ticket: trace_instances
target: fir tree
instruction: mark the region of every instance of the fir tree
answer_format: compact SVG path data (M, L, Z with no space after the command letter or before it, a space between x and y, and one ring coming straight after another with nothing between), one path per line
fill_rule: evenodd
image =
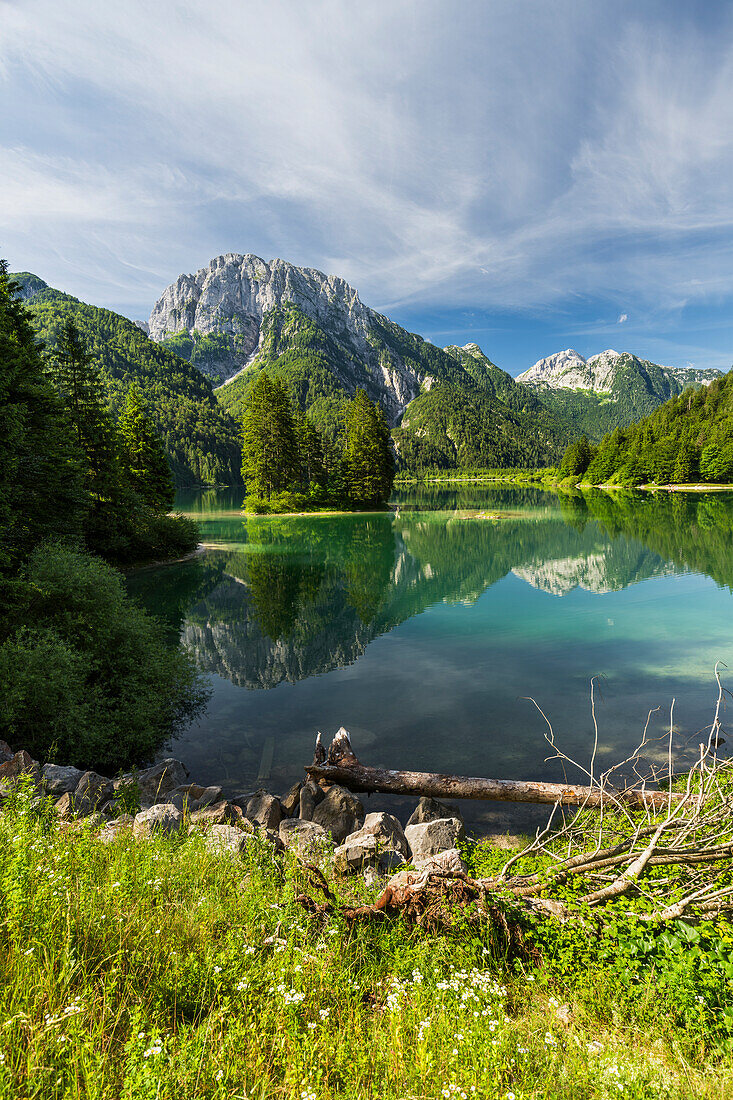
M114 499L119 488L119 469L116 428L111 415L107 408L105 391L98 367L85 348L77 328L73 321L67 319L60 333L55 350L49 360L49 374L65 408L79 447L86 457L88 490L98 501Z
M302 475L303 488L314 489L318 486L325 489L327 479L324 454L324 444L320 434L307 415L300 417L297 428L297 437Z
M385 503L391 491L394 478L394 461L390 445L389 431L381 408L372 403L364 390L358 389L346 412L344 458L348 496L353 502L360 505L381 505Z
M584 475L592 460L594 451L585 435L570 444L563 457L559 471L561 479L570 478L579 478Z
M125 405L118 422L124 472L127 482L140 499L155 510L167 511L172 507L174 496L174 486L170 468L162 442L137 386L133 385L128 391Z
M264 496L268 501L271 496L292 487L299 477L299 454L294 419L288 390L281 381L272 380L263 370L250 390L243 416L242 444L243 448L242 473L248 493Z

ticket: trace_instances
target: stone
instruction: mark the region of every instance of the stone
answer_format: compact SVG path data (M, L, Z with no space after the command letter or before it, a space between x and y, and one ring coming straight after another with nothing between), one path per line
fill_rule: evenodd
M182 812L188 809L204 795L206 788L194 783L188 783L175 788L170 792L167 798L167 802L173 805Z
M74 812L79 816L85 816L100 809L102 805L110 800L114 794L114 786L112 781L93 771L86 771L82 775L73 793Z
M332 785L322 801L313 810L312 820L330 832L334 841L337 845L342 843L348 835L359 829L364 819L364 809L362 804L351 792L337 785Z
M457 807L426 797L421 797L417 806L408 820L407 826L424 823L430 821L452 817L462 822L463 818L461 812Z
M279 836L286 848L305 856L317 856L330 846L331 838L324 828L316 823L295 818L287 818L280 823L279 830Z
M315 807L323 801L325 793L321 787L312 780L309 780L302 785L299 798L299 816L301 820L312 820Z
M285 846L279 835L279 833L273 830L262 827L256 827L256 835L262 840L273 846L276 852L281 852L285 850Z
M217 786L211 786L202 789L203 793L199 797L188 804L188 808L189 812L194 812L216 804L223 799L223 795L222 788Z
M184 819L180 811L173 806L165 803L157 803L147 809L141 811L134 817L133 833L136 838L146 838L157 832L166 833L173 833L178 831L182 828Z
M349 835L345 840L343 844L337 847L334 852L334 865L336 871L343 874L355 871L361 870L365 863L375 861L377 854L377 839L372 835L360 830L359 832Z
M65 793L75 791L84 773L82 770L72 767L68 767L52 764L45 764L42 769L42 783L45 790L50 795L58 797Z
M0 764L0 781L5 788L11 787L20 775L30 775L34 780L36 784L40 784L41 774L39 765L25 750L20 750L12 755L11 759Z
M226 854L235 855L243 852L252 838L252 834L244 831L232 825L224 824L215 824L207 832L204 839L204 843L207 850L215 854Z
M130 832L134 821L134 817L128 814L124 814L107 822L98 834L98 839L101 843L108 844L114 841L120 837Z
M456 872L466 873L467 867L458 849L454 847L439 852L421 860L413 860L416 870L422 873L426 871L433 871L445 873Z
M277 830L282 818L282 812L279 800L262 788L256 792L248 801L245 812L248 819L257 825L269 830Z
M59 818L66 819L72 818L75 814L73 792L66 792L56 801L54 809Z
M393 849L387 849L378 853L376 867L380 875L386 875L391 873L407 864L407 860L401 852Z
M186 783L188 776L188 771L181 762L173 758L167 758L149 768L136 772L127 773L114 782L115 789L132 784L136 784L139 790L141 807L149 807L156 803L165 803L169 794Z
M382 812L373 812L366 815L361 832L373 834L377 840L380 850L394 850L399 852L405 857L409 856L409 848L405 834L400 823L397 818L390 814Z
M287 818L295 816L299 812L300 798L300 792L303 785L301 782L296 782L280 800L283 816Z
M413 862L423 860L440 852L456 847L456 842L464 838L465 834L462 822L454 818L444 818L407 826L405 830L406 838L410 848Z
M0 739L0 764L9 762L13 759L14 753L10 746L4 740Z
M223 824L231 824L242 822L247 832L254 832L254 825L246 819L240 807L234 806L225 800L204 807L190 814L190 823L196 825L211 826Z

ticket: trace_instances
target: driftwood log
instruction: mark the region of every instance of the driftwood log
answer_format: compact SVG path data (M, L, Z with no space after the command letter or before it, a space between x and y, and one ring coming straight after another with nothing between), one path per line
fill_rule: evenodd
M391 770L362 765L353 751L348 732L342 727L335 735L327 753L318 733L313 763L305 769L310 779L322 784L338 784L356 792L378 792L422 797L472 799L583 807L593 809L622 804L627 807L645 809L661 809L680 799L682 795L648 788L643 784L624 789L601 784L595 787L534 781L492 779L439 773Z

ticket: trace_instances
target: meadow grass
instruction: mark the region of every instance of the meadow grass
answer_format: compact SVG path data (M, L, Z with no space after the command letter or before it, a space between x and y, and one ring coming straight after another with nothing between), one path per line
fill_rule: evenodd
M65 1097L179 1100L193 1097L306 1100L326 1098L574 1098L730 1097L733 1093L733 1061L724 1042L716 1046L676 1021L650 975L637 997L621 997L605 966L586 961L580 974L559 967L504 958L494 936L458 920L449 933L431 934L394 918L349 929L341 918L313 919L294 899L308 882L291 856L276 857L266 842L253 843L242 857L211 855L200 836L181 835L134 841L127 832L105 846L87 822L62 826L21 792L0 816L0 1097L53 1099ZM377 895L355 877L334 884L343 900ZM478 846L485 865L494 858L487 846Z

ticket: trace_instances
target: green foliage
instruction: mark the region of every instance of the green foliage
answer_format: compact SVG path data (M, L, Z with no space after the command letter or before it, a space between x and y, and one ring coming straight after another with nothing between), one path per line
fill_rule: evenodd
M293 487L300 474L300 462L294 417L287 388L280 380L271 380L264 371L259 373L249 393L243 416L242 453L242 475L249 493L269 499L272 495Z
M177 1100L181 1097L307 1100L489 1097L660 1100L718 1100L728 1094L733 1067L716 1007L730 990L730 976L721 970L718 990L697 981L704 1002L679 1010L687 991L673 986L674 966L684 984L711 945L713 960L729 951L729 928L722 922L704 929L697 945L680 926L669 931L678 941L649 954L626 951L626 926L598 940L616 954L599 958L582 927L547 922L536 926L537 943L547 941L547 959L539 966L506 958L499 928L488 919L473 925L458 918L450 930L410 929L394 918L348 925L338 917L312 920L293 899L313 886L294 859L275 860L268 846L254 838L241 858L223 858L207 852L201 836L159 836L138 844L125 835L110 845L101 844L90 826L69 831L32 807L32 797L20 791L0 818L0 946L4 967L0 1007L5 1024L0 1042L0 1093L20 1097L118 1096L124 1100ZM377 890L328 876L338 900L352 904L375 899ZM273 936L285 942L274 949L266 941ZM567 965L558 965L564 942Z
M584 435L579 439L570 444L564 455L557 474L561 480L570 479L576 481L585 474L591 462L595 452Z
M343 457L347 490L349 499L360 506L384 506L390 494L394 477L394 463L390 446L389 432L382 410L371 402L364 390L358 389L346 412L344 431L344 446Z
M733 476L733 372L696 391L688 390L667 402L638 424L612 433L603 439L584 479L593 484L614 483L624 485L651 483L659 484L696 482L727 483Z
M125 404L119 419L118 426L122 447L122 459L125 476L134 491L147 505L155 510L167 511L172 507L174 498L174 487L169 464L164 451L161 438L155 427L137 386L133 384L128 391Z
M204 697L189 658L167 644L161 627L126 596L121 574L95 557L59 545L45 544L32 554L22 575L25 587L24 625L11 632L0 647L0 736L36 756L111 774L130 763L146 761L195 714Z
M116 419L123 407L127 391L136 383L162 438L176 484L180 486L205 483L234 484L240 481L239 467L241 463L237 426L219 407L210 381L183 358L151 340L133 322L108 310L86 304L70 296L48 287L35 277L19 276L33 328L50 353L54 354L66 321L73 320L87 352L99 366L110 408Z

